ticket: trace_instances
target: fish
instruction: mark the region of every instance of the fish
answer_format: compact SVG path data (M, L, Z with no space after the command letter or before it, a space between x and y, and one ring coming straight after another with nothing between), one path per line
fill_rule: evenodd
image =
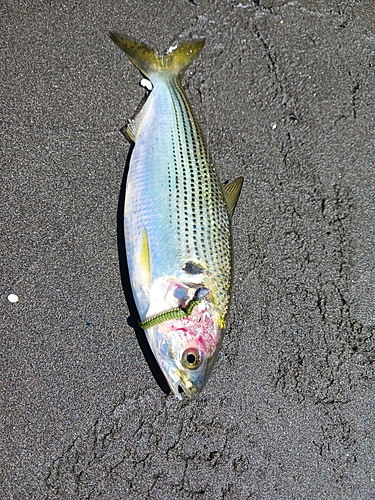
M194 38L174 44L164 54L160 54L144 43L111 31L110 36L142 75L141 85L146 89L146 99L140 110L125 128L124 133L133 146L128 166L124 206L124 231L126 256L132 292L146 338L172 392L181 400L183 393L193 400L202 390L212 370L222 342L230 303L232 282L232 247L231 220L243 183L243 176L230 183L222 183L209 155L204 136L188 101L181 82L183 74L204 47L205 38Z

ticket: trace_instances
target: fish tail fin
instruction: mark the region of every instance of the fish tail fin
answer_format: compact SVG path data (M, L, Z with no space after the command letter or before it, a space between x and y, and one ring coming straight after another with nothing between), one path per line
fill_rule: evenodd
M187 68L204 47L205 39L194 39L174 45L168 50L166 54L160 55L146 44L142 42L138 42L128 37L121 36L116 33L111 32L110 36L115 43L124 51L130 60L144 75L152 80L152 75L163 73L166 76L182 75Z

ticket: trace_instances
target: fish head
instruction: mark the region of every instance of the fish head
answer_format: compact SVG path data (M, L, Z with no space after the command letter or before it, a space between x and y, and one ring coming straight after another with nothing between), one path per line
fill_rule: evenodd
M157 360L164 374L171 389L177 397L181 398L180 392L181 388L190 399L194 399L202 390L211 372L219 351L222 339L222 331L216 323L214 317L206 303L197 306L188 318L167 321L152 328L148 335L148 339Z
M220 321L220 317L214 306L208 299L204 299L196 306L188 317L168 320L146 330L146 335L155 357L159 364L173 393L180 399L182 390L191 400L195 398L202 390L211 372L219 351L223 336L223 329Z

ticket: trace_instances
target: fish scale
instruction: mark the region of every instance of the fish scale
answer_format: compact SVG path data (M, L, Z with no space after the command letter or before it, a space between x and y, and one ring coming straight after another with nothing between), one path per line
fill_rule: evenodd
M160 56L146 45L112 33L112 38L151 82L152 88L142 109L126 129L129 139L134 143L127 178L124 215L125 243L130 279L135 302L150 345L174 393L179 397L179 385L191 399L201 390L212 368L221 342L230 300L232 251L230 226L231 218L242 184L242 177L224 188L209 157L205 140L180 83L181 74L203 47L204 40L192 40L171 48L165 56Z

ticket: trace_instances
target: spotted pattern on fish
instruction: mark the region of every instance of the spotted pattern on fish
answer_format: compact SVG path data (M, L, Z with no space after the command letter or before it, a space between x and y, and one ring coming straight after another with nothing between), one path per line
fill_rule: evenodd
M179 80L176 78L169 82L169 88L175 116L174 126L171 130L173 146L174 172L169 174L169 192L171 212L170 219L174 223L174 212L177 220L177 229L180 241L185 243L180 247L179 257L182 262L187 262L193 255L207 272L209 281L214 279L210 287L216 291L215 301L221 309L221 316L225 318L229 305L231 265L231 245L230 222L220 182L209 158L205 141L195 117L188 104Z

